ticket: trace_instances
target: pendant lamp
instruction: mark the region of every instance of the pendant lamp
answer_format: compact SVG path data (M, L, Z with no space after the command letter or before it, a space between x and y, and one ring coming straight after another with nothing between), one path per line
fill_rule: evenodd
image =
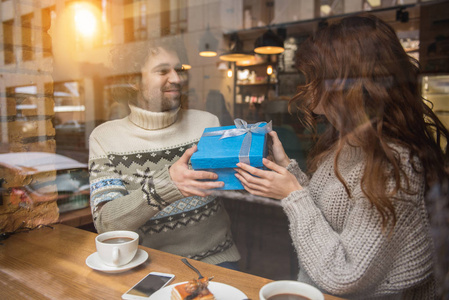
M179 59L183 70L188 70L192 68L191 64L189 62L187 51L177 51L178 53ZM178 49L184 49L184 35L181 34L181 38L167 37L167 41L173 42L177 50Z
M213 57L217 55L218 40L214 36L210 31L209 26L208 26L204 34L201 38L200 40L199 51L199 55L205 57Z
M220 55L220 59L224 61L229 61L233 62L237 61L248 60L254 58L254 55L250 53L243 50L243 44L236 33L235 33L231 36L230 41L230 50Z
M259 54L279 54L283 52L284 52L284 40L277 34L270 29L263 34L263 35L256 39L254 52L258 53Z

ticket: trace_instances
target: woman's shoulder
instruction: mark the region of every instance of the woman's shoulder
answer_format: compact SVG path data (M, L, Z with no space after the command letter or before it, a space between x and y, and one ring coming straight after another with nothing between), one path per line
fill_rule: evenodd
M411 149L407 146L396 143L388 143L388 145L393 152L393 153L398 161L403 165L412 165L416 167L418 167L418 171L422 169L422 164L417 154L412 153Z
M414 193L421 194L425 187L425 183L426 179L425 176L424 167L418 155L413 153L410 148L402 145L396 144L391 144L390 147L394 153L400 170L401 185L407 188L410 192ZM412 197L411 200L418 200L421 198L416 198Z

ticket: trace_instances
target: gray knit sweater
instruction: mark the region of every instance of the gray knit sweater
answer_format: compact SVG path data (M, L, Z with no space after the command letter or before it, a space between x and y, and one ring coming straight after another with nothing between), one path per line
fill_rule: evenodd
M131 114L126 118L107 122L95 128L90 137L89 165L91 192L91 206L95 226L99 233L112 230L131 230L139 233L141 245L214 264L226 261L238 261L240 257L231 235L229 218L220 199L213 197L190 197L184 198L176 186L171 180L168 169L186 150L199 140L204 128L219 126L218 119L210 113L194 110L184 110L160 113L151 112L131 106Z
M408 151L395 146L402 163L402 169L409 178L410 187L416 194L410 195L401 192L398 196L402 201L393 201L397 217L397 222L390 237L388 233L391 226L383 232L379 213L363 194L360 186L364 165L363 153L357 148L346 146L343 150L339 164L339 170L346 182L352 194L352 198L348 197L344 187L334 174L334 155L330 155L319 167L310 180L300 169L294 160L287 168L295 175L304 189L293 192L281 202L290 222L290 232L299 260L300 270L298 280L315 286L324 292L351 299L435 299L435 284L433 275L432 244L429 232L428 218L424 202L425 183L423 173L415 172L409 160ZM392 188L394 182L389 182L388 188Z

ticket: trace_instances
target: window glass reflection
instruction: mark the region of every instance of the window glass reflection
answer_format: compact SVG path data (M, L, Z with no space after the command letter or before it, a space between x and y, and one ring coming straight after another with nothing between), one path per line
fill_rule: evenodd
M57 222L60 215L83 209L90 218L87 172L89 137L93 130L105 122L126 118L130 112L129 103L136 100L138 87L142 84L142 57L148 54L148 42L178 39L186 50L179 54L180 65L175 71L183 83L181 92L181 108L207 111L217 116L222 125L232 125L237 117L252 123L271 120L288 156L295 159L303 170L307 171L307 158L318 137L329 125L325 118L314 115L318 132L310 132L299 120L304 118L294 106L289 108L289 100L297 94L298 85L305 82L307 74L300 74L297 69L297 51L303 42L320 28L349 15L363 12L373 14L392 26L406 53L420 62L422 73L420 79L422 95L445 125L449 126L448 2L428 0L383 1L379 0L321 0L309 1L263 0L216 1L150 0L96 0L86 1L64 0L35 1L19 0L1 0L0 86L0 184L1 189L0 216L11 213L10 209L28 209L24 222L37 222L36 215L44 215L43 222ZM240 265L244 271L272 279L293 278L297 275L298 264L289 239L288 222L280 207L244 202L228 197L226 204L242 258ZM73 168L61 167L54 160L50 169L42 173L36 165L16 166L20 156L1 156L15 153L44 153L74 163ZM281 54L254 54L255 42L270 29L282 38L284 50ZM276 267L257 264L276 252L277 230L282 231L285 248L280 256L288 257ZM0 218L0 230L13 230L22 220L7 223ZM200 50L214 50L218 55L207 57L199 56ZM40 208L43 202L56 202L52 207ZM269 218L274 218L273 224L263 224ZM9 158L14 160L10 167L5 165ZM244 232L239 230L239 224L243 224ZM91 219L88 225L94 231Z

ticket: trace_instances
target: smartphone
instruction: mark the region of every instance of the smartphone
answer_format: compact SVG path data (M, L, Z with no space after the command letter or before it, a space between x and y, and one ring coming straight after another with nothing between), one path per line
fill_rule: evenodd
M122 299L136 300L140 300L147 299L154 293L171 282L174 279L175 275L171 274L156 272L151 272L141 280L129 290L124 294L122 295Z

